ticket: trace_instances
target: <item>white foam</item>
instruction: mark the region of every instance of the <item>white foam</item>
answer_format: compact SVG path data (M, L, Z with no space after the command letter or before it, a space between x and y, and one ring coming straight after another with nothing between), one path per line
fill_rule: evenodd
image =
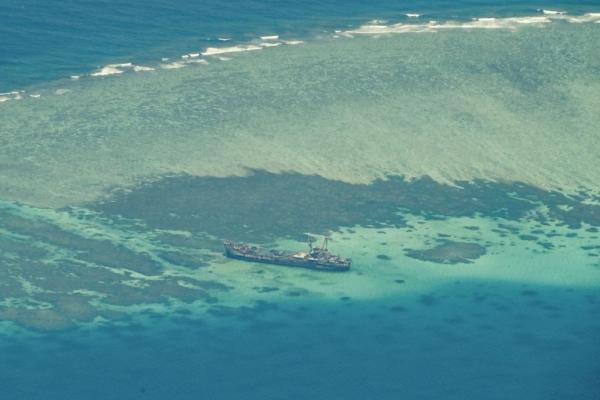
M370 24L366 24L356 29L343 32L346 34L373 34L396 33L423 32L434 32L444 29L514 29L522 25L542 25L552 22L551 18L547 16L531 16L529 17L491 18L474 18L473 20L465 22L453 21L440 22L434 21L430 21L424 24L413 24L397 23L392 25Z
M180 62L175 62L167 64L162 64L159 66L163 69L177 69L185 67L185 64L184 64Z
M190 59L186 61L186 63L201 64L205 65L210 63L207 60L203 59Z
M32 98L40 98L41 96L41 94L30 94L29 96Z
M229 41L232 39L228 38L220 37L217 39L220 41Z
M133 72L140 72L153 71L156 69L154 68L146 66L137 65L133 66Z
M550 10L540 10L543 15L528 16L520 17L494 18L475 18L470 21L465 22L459 21L446 21L442 22L432 21L420 24L410 23L399 23L388 25L382 24L377 20L370 21L356 29L346 31L340 34L349 37L353 34L369 34L376 35L386 33L429 32L434 32L444 29L516 29L521 26L542 26L549 23L562 20L571 23L600 23L600 13L588 13L576 16L571 16L562 11ZM408 16L420 16L417 14L404 14Z
M503 21L510 25L511 23L520 24L545 24L553 21L550 18L538 16L533 16L529 17L505 18L500 20Z
M97 77L107 76L114 75L122 74L125 69L130 69L136 72L152 71L156 69L151 67L146 66L136 65L130 62L125 63L121 63L109 64L100 69L95 72L91 73L90 76ZM75 75L76 76L71 76L71 79L76 80L80 77Z
M263 40L278 40L279 38L279 36L277 35L272 35L268 36L260 36L260 39Z
M72 90L62 88L61 89L57 89L55 92L55 94L61 96L59 95L63 95L71 91Z
M200 53L188 53L190 54L185 54L181 56L182 59L186 59L197 58L200 56Z
M10 92L0 93L0 103L6 102L10 100L18 100L22 99L21 93L17 91L14 91Z
M170 58L166 57L164 57L160 59L162 60L160 61L165 62L170 60Z
M448 21L442 22L432 21L422 24L406 24L400 23L388 25L373 23L378 21L372 21L365 24L356 29L343 32L347 36L353 34L371 34L417 32L435 32L442 29L515 29L521 26L542 26L554 21L563 20L572 23L600 23L600 13L590 13L574 16L570 16L561 11L547 10L541 10L544 15L538 15L523 17L493 18L474 18L473 20L465 22L459 21Z
M551 10L541 9L542 13L546 15L564 15L565 13L565 12L553 10Z
M71 75L70 78L72 80L79 80L80 78L80 76L78 75Z
M345 32L341 35L352 38L352 34L373 34L394 33L417 32L434 31L433 27L438 25L434 23L430 23L426 25L406 24L400 24L386 25L363 25L356 29Z
M264 47L274 47L279 46L283 43L279 42L262 42L264 43L260 43L259 46Z
M221 54L240 52L260 50L263 48L255 45L241 45L239 46L223 47L219 48L211 47L207 48L204 52L200 53L205 56L209 56Z
M218 57L217 56L218 60L223 61L227 61L231 60L231 58L225 57Z
M303 41L299 40L287 40L282 42L286 44L287 45L299 45L304 43Z
M547 17L541 16L534 16L530 17L499 18L474 18L471 22L463 23L451 23L433 24L434 29L452 29L456 28L469 29L513 29L520 25L536 25L549 23L552 20Z
M106 65L110 67L121 68L129 68L133 67L133 64L130 62L126 63L122 63L112 64Z
M579 16L565 16L565 20L571 23L588 23L592 22L596 23L600 21L600 13L586 13L586 14Z
M372 19L374 20L370 20L367 24L374 25L386 24L388 22L387 20L377 19Z
M410 18L417 18L421 16L421 14L413 13L407 13L404 15Z
M123 70L111 65L107 65L99 70L90 74L90 75L95 77L102 76L107 76L119 74L123 73Z

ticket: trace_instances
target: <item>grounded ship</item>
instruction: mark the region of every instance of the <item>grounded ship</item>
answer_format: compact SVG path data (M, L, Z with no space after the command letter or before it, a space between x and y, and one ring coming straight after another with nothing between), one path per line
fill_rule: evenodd
M329 271L346 271L350 269L351 259L331 254L328 250L327 245L328 239L325 238L322 247L313 247L309 240L309 252L300 251L296 252L264 249L246 244L229 241L224 241L225 253L228 257L247 261L290 266Z

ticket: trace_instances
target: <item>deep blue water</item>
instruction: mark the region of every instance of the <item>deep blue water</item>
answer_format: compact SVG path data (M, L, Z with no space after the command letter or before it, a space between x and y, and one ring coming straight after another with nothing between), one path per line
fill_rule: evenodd
M591 354L597 346L598 310L594 292L537 286L471 283L465 283L425 294L401 308L390 308L389 302L343 302L325 305L306 298L284 307L266 303L251 305L242 313L221 312L221 321L184 320L169 324L156 314L150 328L135 324L88 334L76 333L47 334L35 346L16 339L0 347L3 357L0 381L4 399L50 399L73 398L100 399L270 399L293 398L354 399L394 399L401 395L411 399L566 399L595 400L600 392L598 363Z
M594 0L546 2L512 0L499 2L485 2L473 0L451 1L440 0L432 1L385 0L379 1L309 1L279 0L249 1L213 0L196 1L142 0L71 0L51 2L39 0L5 0L0 3L0 91L17 90L29 85L86 73L101 65L123 61L144 61L180 55L216 43L219 36L243 41L268 33L289 34L297 37L317 34L321 31L358 25L373 18L386 19L400 18L405 13L419 13L434 19L456 18L465 19L481 16L502 16L531 15L541 8L559 9L577 14L595 10L599 2Z

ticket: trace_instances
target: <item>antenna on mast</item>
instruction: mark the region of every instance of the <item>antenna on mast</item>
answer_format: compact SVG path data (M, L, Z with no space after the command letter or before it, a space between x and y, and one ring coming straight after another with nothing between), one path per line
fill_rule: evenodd
M328 243L331 239L330 234L331 236L331 231L327 231L324 235L323 244L323 250L327 251L328 249Z
M315 240L315 238L311 236L311 234L307 232L305 232L305 233L309 247L311 254L313 250L313 245L312 245Z

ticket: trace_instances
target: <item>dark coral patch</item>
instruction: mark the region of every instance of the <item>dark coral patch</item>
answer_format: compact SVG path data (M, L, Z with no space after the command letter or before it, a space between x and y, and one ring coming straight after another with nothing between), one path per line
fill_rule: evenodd
M264 286L262 287L254 287L253 289L260 293L267 293L277 291L280 289L276 287L272 287Z
M474 260L482 256L486 253L485 247L475 243L458 242L450 241L445 241L441 244L429 249L420 250L406 249L406 255L410 257L424 261L429 261L444 264L471 263Z
M290 173L276 174L250 170L250 176L224 178L184 176L158 177L130 190L112 191L99 202L86 205L91 210L80 211L85 205L55 211L65 217L79 219L94 218L98 224L139 234L151 240L150 246L133 246L126 240L113 240L110 235L90 235L30 212L29 207L16 204L0 208L0 228L11 234L0 237L0 297L24 299L23 308L0 308L0 317L40 329L59 329L99 317L114 319L127 317L116 312L96 309L96 300L115 307L151 303L168 303L175 299L185 302L202 301L211 305L219 302L213 290L231 290L214 282L168 276L158 279L137 279L133 273L156 277L163 275L165 265L197 269L213 259L205 254L222 252L221 238L269 244L282 238L303 238L303 232L323 233L333 230L354 234L353 225L379 229L405 227L408 233L416 228L406 224L403 214L408 213L430 219L470 216L503 219L497 231L502 237L528 233L547 240L559 233L540 228L553 218L570 227L579 227L585 222L590 233L598 232L600 224L600 206L582 203L584 196L565 196L518 183L472 182L456 182L456 186L443 185L428 178L409 180L398 177L390 177L367 184L350 184L314 176ZM407 255L418 259L441 263L468 263L486 253L483 244L455 242L441 233L438 243L424 244L425 249L407 249ZM522 232L518 227L523 217L539 222L532 231ZM29 296L22 288L25 282L42 290ZM293 289L282 293L291 297L305 296L309 293ZM552 249L550 241L535 241L535 246ZM549 211L543 215L534 211L543 204ZM592 257L597 257L598 249L584 248ZM477 231L477 226L465 226L466 230ZM380 253L377 259L386 260L390 257ZM56 258L64 249L65 259ZM264 270L258 268L253 274L263 274ZM418 220L416 227L426 223Z
M434 305L438 303L438 299L432 294L427 294L420 296L419 301L422 305L429 306L430 306Z
M523 234L521 235L519 235L519 237L521 240L530 241L537 241L538 239L539 238L533 235Z
M88 206L109 216L117 215L142 221L151 228L187 231L193 234L206 233L219 238L265 243L284 237L303 238L303 232L324 233L328 231L356 225L378 228L407 226L399 210L421 215L426 219L442 219L449 217L481 215L517 221L529 214L541 203L549 207L550 218L556 218L573 227L579 227L583 221L591 225L600 225L600 206L587 205L554 192L548 192L519 183L505 184L480 181L458 182L456 187L438 183L427 177L409 181L399 177L391 177L368 184L350 184L315 176L290 173L275 174L255 170L250 176L221 178L211 177L177 176L165 178L128 191L116 192L101 202ZM504 224L499 227L513 234L520 233L515 226ZM568 214L560 208L567 204L571 210Z

